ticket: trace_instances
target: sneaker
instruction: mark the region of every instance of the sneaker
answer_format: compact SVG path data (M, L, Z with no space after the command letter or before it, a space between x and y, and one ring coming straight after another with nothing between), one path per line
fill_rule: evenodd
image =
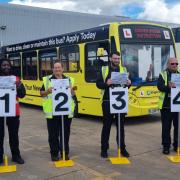
M130 155L126 149L125 148L121 150L121 155L125 157L129 157Z
M17 163L18 164L24 164L25 162L22 158L21 156L14 156L16 157L12 157L12 161Z
M60 159L58 155L51 155L51 160L54 161L59 161L59 159Z
M108 154L107 151L101 151L101 157L104 158L108 158Z
M168 155L170 153L169 148L170 147L164 147L162 152L163 154Z

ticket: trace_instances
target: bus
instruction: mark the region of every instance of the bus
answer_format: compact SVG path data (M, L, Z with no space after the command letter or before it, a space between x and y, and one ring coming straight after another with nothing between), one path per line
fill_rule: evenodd
M40 89L42 85L42 77L52 73L52 64L56 59L60 59L63 65L65 74L75 79L77 102L77 112L80 114L85 114L89 115L102 116L101 101L101 92L96 86L96 81L100 72L102 65L108 65L109 57L110 52L117 51L121 52L121 64L126 67L133 85L129 89L128 116L139 116L146 115L158 112L158 102L159 92L156 87L158 77L160 72L166 68L166 64L169 57L176 57L175 43L174 41L173 34L170 28L156 24L144 22L115 22L102 25L92 28L70 33L50 37L22 43L5 46L4 49L5 56L9 58L13 66L14 72L21 77L22 81L25 86L27 93L26 97L21 100L20 102L42 106L42 99L40 96Z

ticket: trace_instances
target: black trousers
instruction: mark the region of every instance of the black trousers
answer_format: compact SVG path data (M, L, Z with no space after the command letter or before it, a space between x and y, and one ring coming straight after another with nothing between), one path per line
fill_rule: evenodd
M174 134L173 132L174 136L173 145L175 147L177 147L178 137L178 113L174 112L170 112L170 109L166 108L162 108L164 109L161 109L161 113L162 129L162 144L164 147L168 147L169 148L171 144L171 134L170 136L172 123L173 121L174 130Z
M20 122L19 120L19 116L15 116L17 117L7 117L6 124L8 128L9 138L9 143L11 151L13 157L16 157L20 155L19 146L19 138L18 134ZM2 157L4 153L3 142L4 144L4 134L5 136L4 129L4 117L0 117L0 157Z
M50 148L50 152L52 156L53 155L57 156L59 153L60 151L62 154L62 117L60 116L54 116L53 119L47 119L48 136L48 140ZM65 154L69 154L69 144L70 132L70 128L72 120L71 118L68 118L68 116L64 116L64 134L65 150Z
M107 151L105 150L109 149L109 139L111 127L112 124L115 120L117 130L117 134L116 139L118 145L118 115L116 114L110 114L110 103L107 101L103 101L102 105L103 115L103 126L101 136L101 150L103 151ZM121 114L120 117L120 145L121 149L125 148L125 139L124 126L124 122L125 114Z

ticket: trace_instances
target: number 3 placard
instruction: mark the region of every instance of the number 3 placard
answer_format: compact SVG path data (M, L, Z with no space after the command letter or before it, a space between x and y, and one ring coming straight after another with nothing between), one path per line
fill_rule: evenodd
M3 117L15 116L16 114L15 115L16 107L15 109L16 105L16 90L14 89L0 89L0 116Z
M171 112L180 112L180 88L172 88L171 91Z
M117 113L127 113L128 111L128 88L118 87L113 87L115 88L110 88L110 111L112 114Z

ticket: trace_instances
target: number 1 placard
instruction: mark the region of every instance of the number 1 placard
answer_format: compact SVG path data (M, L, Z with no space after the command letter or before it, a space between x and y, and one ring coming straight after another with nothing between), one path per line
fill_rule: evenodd
M180 88L179 87L177 88L172 88L171 91L171 112L180 112Z
M14 89L0 89L0 116L3 117L15 116L16 114L16 107L15 109L16 105L16 90Z
M113 87L115 88L110 88L110 111L112 114L117 113L127 113L128 111L128 88L118 87Z

